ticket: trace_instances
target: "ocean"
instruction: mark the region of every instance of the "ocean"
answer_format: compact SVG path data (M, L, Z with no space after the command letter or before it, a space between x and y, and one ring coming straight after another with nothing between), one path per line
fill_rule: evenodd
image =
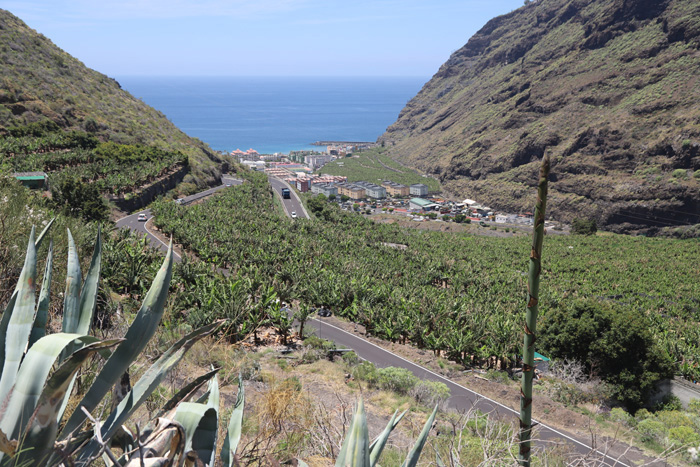
M320 149L310 143L323 140L358 141L375 141L397 118L400 111L412 97L416 95L428 78L410 77L156 77L141 77L125 76L116 78L124 89L165 114L182 131L207 143L214 149L223 151L255 149L260 153L288 152L292 150Z

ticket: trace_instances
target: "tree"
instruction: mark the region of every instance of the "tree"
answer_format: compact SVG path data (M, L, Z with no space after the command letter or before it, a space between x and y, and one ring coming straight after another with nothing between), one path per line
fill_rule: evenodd
M335 201L336 197L336 195L334 194L330 194L328 197L328 201Z
M52 190L52 199L54 204L68 215L75 217L81 217L87 220L106 220L108 216L108 208L105 202L96 186L72 178L68 178Z
M341 201L344 202L348 201L350 199L349 196L348 196L344 194L343 193L340 197Z
M651 324L646 315L635 310L626 309L592 300L579 300L572 303L550 311L543 322L541 344L544 351L557 358L575 359L582 362L591 375L601 377L609 384L613 397L623 404L629 411L634 412L642 406L655 389L656 382L673 375L672 359L655 343L651 330Z

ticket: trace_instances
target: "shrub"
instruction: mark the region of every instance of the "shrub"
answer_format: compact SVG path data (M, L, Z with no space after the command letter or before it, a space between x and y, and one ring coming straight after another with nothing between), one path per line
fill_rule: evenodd
M665 396L662 401L655 405L654 410L657 411L680 411L683 409L681 400L677 396L670 394Z
M699 179L700 181L700 169L693 171L693 176L695 179Z
M672 410L670 411L661 411L656 414L656 418L668 428L673 428L683 426L691 427L693 424L692 420L686 415L682 412L677 410Z
M691 428L687 426L678 426L670 429L668 434L669 444L673 447L678 447L691 445L695 446L700 440L700 436Z
M456 223L460 223L464 222L467 217L463 214L459 213L461 214L456 214L454 220Z
M360 363L360 359L357 354L353 351L343 353L342 357L343 361L348 365L352 367L357 365Z
M356 366L352 371L352 375L355 379L367 382L370 386L374 386L377 384L379 376L378 371L374 364L370 362L365 361Z
M688 410L692 412L697 415L700 415L700 399L691 399L688 405Z
M597 231L597 222L593 219L583 219L577 218L572 221L571 233L579 235L594 235Z
M648 418L640 422L637 426L637 430L640 434L644 442L652 441L663 444L668 432L667 428L660 422L652 418Z
M378 370L378 384L380 388L393 391L405 395L419 382L419 379L408 370L406 369L394 367L389 367Z
M609 415L610 420L614 422L623 423L629 426L633 426L635 423L635 419L622 408L617 407L612 409Z
M687 177L687 170L685 169L676 169L671 174L673 178L678 179L686 179Z
M449 398L450 394L449 388L443 382L429 381L419 381L408 393L420 403L429 406L433 406L437 404L441 404Z

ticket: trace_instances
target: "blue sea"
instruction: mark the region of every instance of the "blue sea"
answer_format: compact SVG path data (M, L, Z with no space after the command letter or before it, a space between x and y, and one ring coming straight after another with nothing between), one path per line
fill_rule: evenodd
M177 126L186 133L207 143L214 149L223 151L255 149L260 153L288 152L292 150L320 149L310 143L323 140L358 141L375 141L397 118L400 111L412 97L416 95L428 78L422 77L260 77L125 77L116 77L122 87L151 106L161 111Z

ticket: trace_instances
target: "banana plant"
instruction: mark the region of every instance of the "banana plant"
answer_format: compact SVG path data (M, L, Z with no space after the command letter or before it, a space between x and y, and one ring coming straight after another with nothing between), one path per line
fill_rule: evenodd
M15 291L0 321L4 331L1 336L4 351L0 356L0 465L28 465L89 464L102 455L114 460L110 445L115 436L129 438L125 423L197 341L217 331L225 322L220 320L198 329L180 339L147 369L131 390L102 422L90 414L103 404L105 395L138 356L155 332L164 310L173 264L172 245L133 323L123 338L100 340L88 334L97 297L101 256L101 239L99 231L89 271L81 288L81 273L75 245L69 232L69 256L64 308L64 332L46 335L46 311L50 288L53 248L49 247L39 304L34 303L37 271L36 250L45 232L36 240L33 228L28 242L24 265ZM167 446L168 459L198 458L207 465L214 465L219 399L215 370L184 388L166 406L169 412L149 425L157 427L149 431L150 438L142 440L139 452L156 453L158 446ZM107 361L72 415L65 422L63 415L77 371L95 354L101 354ZM239 396L241 402L233 412L226 456L233 458L240 434L243 392L241 382ZM117 465L143 465L144 458L132 454L132 459L125 455ZM208 381L209 385L206 395L195 403L188 402L196 390ZM82 426L89 419L93 426L87 429ZM150 465L161 465L149 458Z

